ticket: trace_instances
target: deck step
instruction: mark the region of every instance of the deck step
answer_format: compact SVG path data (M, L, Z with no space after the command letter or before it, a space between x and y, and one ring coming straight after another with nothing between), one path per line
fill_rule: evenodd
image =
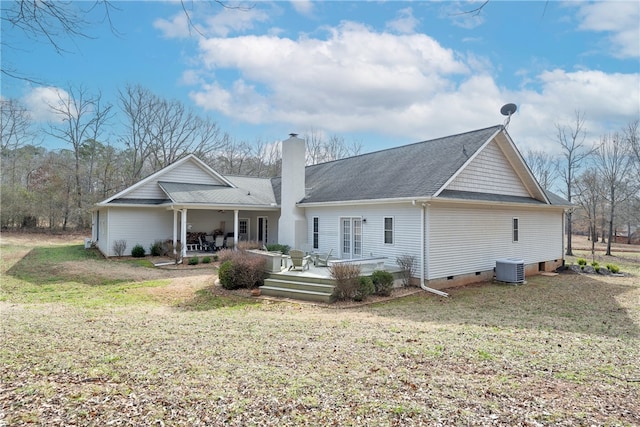
M309 283L300 278L293 280L278 279L268 278L260 288L262 295L289 298L308 301L323 302L327 303L331 302L331 295L335 286L321 283Z

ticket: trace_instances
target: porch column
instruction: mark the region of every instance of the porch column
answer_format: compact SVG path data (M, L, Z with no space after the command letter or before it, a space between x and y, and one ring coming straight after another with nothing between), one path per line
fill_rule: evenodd
M187 209L183 209L181 212L181 234L182 254L182 258L186 257L187 247Z
M177 244L177 217L178 211L174 209L173 212L173 233L172 235L173 253L175 256L177 252L176 248Z
M239 224L239 210L234 210L234 249L236 249L237 250L239 235L238 236Z

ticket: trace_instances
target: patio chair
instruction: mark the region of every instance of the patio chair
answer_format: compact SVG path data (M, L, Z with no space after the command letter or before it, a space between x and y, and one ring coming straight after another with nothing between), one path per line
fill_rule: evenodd
M292 265L289 268L289 270L297 270L299 269L303 271L306 269L309 269L309 265L310 257L304 255L304 251L293 249L289 251L289 257L290 255Z
M328 267L328 262L331 256L333 249L331 249L328 254L324 255L316 255L315 262L315 266L318 267Z
M205 235L203 241L202 237L199 237L200 244L203 251L209 252L213 252L214 251L214 247L213 236L207 235Z
M224 235L219 235L215 237L214 248L215 251L219 250L225 247L225 239Z

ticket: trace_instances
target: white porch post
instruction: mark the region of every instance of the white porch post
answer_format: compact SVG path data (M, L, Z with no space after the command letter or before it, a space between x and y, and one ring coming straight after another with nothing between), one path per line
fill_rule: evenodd
M234 249L237 249L239 234L238 236L239 222L239 210L234 210Z
M176 248L177 244L177 215L178 211L174 209L173 212L173 232L172 239L173 249L173 253L175 256L177 252Z
M186 257L187 247L187 209L183 209L181 212L181 232L182 254L182 258Z

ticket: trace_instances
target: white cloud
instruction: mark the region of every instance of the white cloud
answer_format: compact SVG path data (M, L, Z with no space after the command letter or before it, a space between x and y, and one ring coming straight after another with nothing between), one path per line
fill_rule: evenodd
M62 118L53 112L52 107L61 107L69 97L68 93L62 89L48 86L50 87L38 87L34 88L24 95L21 100L29 112L34 122L61 122Z
M234 32L244 32L253 29L256 22L265 22L270 19L267 12L259 8L227 7L220 7L220 9L213 9L207 3L201 4L196 2L194 10L177 12L171 19L157 19L153 24L155 28L161 31L164 37L171 38L187 38L194 35L215 36L225 37ZM212 10L220 11L211 15Z
M578 28L585 31L605 32L609 33L608 42L602 50L620 58L640 58L640 3L635 1L600 1L598 2L578 2L574 4L579 7L578 17L582 20Z
M314 10L314 6L312 0L292 0L290 2L292 6L299 14L307 16L311 16Z
M612 74L590 70L570 71L555 69L522 75L527 82L520 88L505 88L497 84L493 75L495 67L487 58L474 54L453 52L425 34L399 35L375 31L363 25L344 21L337 27L327 28L328 36L324 39L306 36L294 39L266 35L207 39L200 42L201 77L206 83L190 92L192 99L203 108L219 112L237 122L267 125L279 124L289 129L318 129L323 132L344 134L362 132L400 138L404 141L416 141L489 126L503 122L499 107L511 101L520 108L511 121L510 132L521 149L543 148L551 152L558 151L553 139L555 123L571 122L577 109L585 114L590 133L596 139L611 126L617 128L638 114L639 74ZM230 82L220 78L229 69L237 76Z
M403 34L410 34L414 33L416 28L420 22L418 19L413 16L412 8L409 7L398 11L396 19L390 21L386 23L386 28L391 31L396 33Z

